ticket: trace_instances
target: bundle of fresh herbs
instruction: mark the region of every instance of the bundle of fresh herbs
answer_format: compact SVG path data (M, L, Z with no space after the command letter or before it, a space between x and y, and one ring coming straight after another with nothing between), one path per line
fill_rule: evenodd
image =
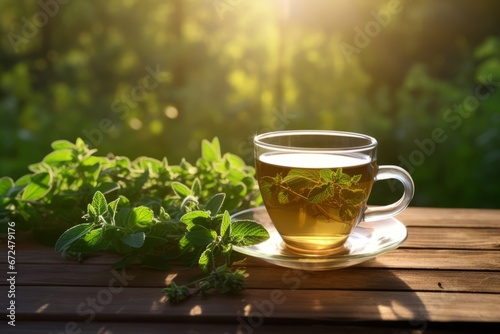
M230 217L231 213L262 203L255 180L254 169L237 156L229 153L222 155L219 141L216 137L211 141L202 140L201 156L193 165L184 159L177 165L169 165L165 158L161 161L147 157L140 157L132 161L128 157L116 156L95 156L96 150L88 148L82 139L77 139L75 143L63 140L52 142L53 151L44 157L42 161L29 166L30 173L15 181L9 177L0 177L0 232L7 232L8 222L15 221L17 230L31 230L37 241L54 245L57 252L82 260L88 255L99 252L108 252L122 255L122 259L113 266L118 269L139 261L142 265L168 271L172 262L198 266L208 274L204 277L187 285L178 286L173 282L164 290L170 302L178 302L194 294L205 294L212 290L227 292L236 292L244 289L244 271L231 269L232 262L242 258L231 252L233 245L252 245L266 240L269 236L266 230L259 224L253 221L233 221Z

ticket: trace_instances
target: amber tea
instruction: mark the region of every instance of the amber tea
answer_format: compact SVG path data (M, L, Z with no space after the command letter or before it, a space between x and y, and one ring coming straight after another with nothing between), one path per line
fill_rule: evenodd
M374 180L377 169L376 162L366 155L344 154L306 153L274 153L263 153L258 157L256 165L258 181L264 203L273 223L287 245L291 250L303 253L322 255L337 252L344 244L353 229L362 217Z

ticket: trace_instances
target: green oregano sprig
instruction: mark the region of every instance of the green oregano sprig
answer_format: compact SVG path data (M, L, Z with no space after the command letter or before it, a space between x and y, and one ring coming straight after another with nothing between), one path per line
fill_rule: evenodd
M198 266L209 275L206 280L201 280L195 294L206 294L209 290L234 291L245 285L224 283L218 281L238 282L241 272L228 269L238 256L231 252L233 245L248 245L260 242L268 238L267 231L254 221L231 221L230 213L261 204L253 167L247 166L241 158L228 152L222 156L218 139L210 141L202 140L201 156L193 165L184 159L177 165L169 165L166 158L159 160L147 157L140 157L133 161L126 157L114 156L95 156L96 150L89 149L80 138L74 143L64 140L55 141L52 145L53 150L41 162L28 166L31 172L15 181L9 177L0 177L0 233L7 228L7 222L16 220L16 227L32 231L37 240L54 245L56 250L66 256L82 260L88 255L99 252L108 252L122 255L122 259L115 264L114 268L122 268L133 263L138 262L147 267L168 270L172 262Z

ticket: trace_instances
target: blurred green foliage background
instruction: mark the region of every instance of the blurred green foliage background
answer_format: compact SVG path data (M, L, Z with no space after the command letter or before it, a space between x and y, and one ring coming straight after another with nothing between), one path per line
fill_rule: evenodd
M333 129L367 133L379 139L379 164L395 164L406 168L412 175L416 185L415 206L500 208L500 26L498 22L500 2L492 0L413 0L106 0L10 0L0 2L0 176L18 177L27 173L27 165L38 161L49 152L52 140L82 138L102 155L112 152L117 155L165 157L174 165L184 156L189 162L198 158L201 139L219 137L224 151L237 154L252 164L252 136L257 133L285 129ZM399 193L389 182L375 186L372 203L379 204L398 197Z

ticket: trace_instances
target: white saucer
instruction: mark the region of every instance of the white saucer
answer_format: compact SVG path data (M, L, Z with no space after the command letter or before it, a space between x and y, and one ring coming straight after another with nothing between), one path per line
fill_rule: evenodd
M294 253L286 248L281 237L274 226L264 206L242 211L231 216L236 220L253 220L258 222L267 229L270 235L269 239L259 244L245 247L233 246L234 250L243 254L261 259L280 266L296 269L314 271L338 269L361 263L400 246L407 239L407 230L404 224L394 218L385 219L373 222L362 222L355 228L345 244L345 249L342 253L322 256L307 256Z

